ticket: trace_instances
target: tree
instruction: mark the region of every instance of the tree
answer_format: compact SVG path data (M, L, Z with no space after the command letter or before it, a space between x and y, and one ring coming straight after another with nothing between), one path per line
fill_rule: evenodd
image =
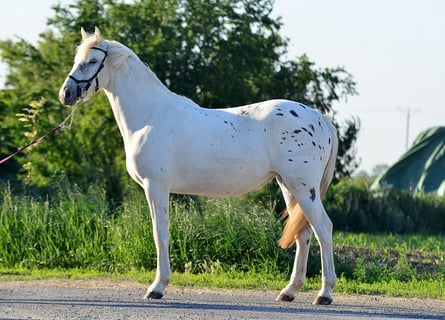
M0 139L6 139L9 145L23 145L23 138L7 136L9 132L20 131L14 123L15 115L32 100L37 100L42 96L46 98L45 111L40 122L42 132L59 123L67 112L58 102L56 93L70 69L75 46L79 41L79 31L81 27L91 30L98 25L106 38L118 40L133 49L171 90L191 98L202 106L213 108L240 105L273 98L285 98L299 101L323 110L330 109L332 103L355 93L355 84L351 77L343 68L319 69L305 56L292 60L282 60L287 48L287 41L279 33L282 21L270 17L273 6L273 0L184 0L136 1L129 3L111 0L78 0L66 7L59 4L54 7L55 16L47 21L50 29L41 34L37 48L23 40L15 41L9 40L0 42L1 57L10 69L7 76L8 94L8 111L0 113L6 120L8 127L0 130ZM112 114L104 95L99 94L78 108L73 130L56 137L50 137L47 143L34 150L33 173L37 184L44 186L50 183L52 176L65 175L82 186L103 181L113 196L119 195L125 183L125 158L120 136L114 122ZM353 120L341 138L338 168L341 176L350 174L355 162L350 152L359 127ZM16 162L23 163L19 157Z

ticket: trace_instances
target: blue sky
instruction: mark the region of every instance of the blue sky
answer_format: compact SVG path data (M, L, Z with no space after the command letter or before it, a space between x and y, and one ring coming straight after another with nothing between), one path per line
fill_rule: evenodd
M397 160L405 149L407 110L410 110L409 143L423 130L432 126L445 125L445 18L445 1L439 0L361 0L313 0L309 1L295 0L276 0L273 15L282 17L283 24L282 34L290 39L289 58L305 54L320 67L344 66L354 77L359 95L334 105L339 122L352 117L360 118L362 127L357 146L357 154L361 161L360 170L370 171L377 164L390 164ZM17 35L35 44L39 33L45 29L47 18L53 16L51 6L58 0L15 0L4 3L0 12L0 39L12 38ZM0 66L0 82L4 81L4 68ZM63 5L71 0L62 0Z
M361 168L370 171L376 164L390 164L397 160L405 149L407 110L410 110L409 142L411 143L421 131L432 126L445 125L445 18L445 1L437 0L393 0L389 1L377 0L367 1L341 0L332 1L326 0L296 1L277 0L275 11L283 17L283 34L291 39L290 54L297 55L305 53L320 66L343 66L353 75L356 82L359 95L334 106L341 120L355 115L361 119L362 127L358 144L358 154L362 161Z

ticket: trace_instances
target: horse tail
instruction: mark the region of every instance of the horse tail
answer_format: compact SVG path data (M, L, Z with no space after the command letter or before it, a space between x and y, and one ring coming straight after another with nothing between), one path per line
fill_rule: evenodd
M331 134L331 146L330 155L326 166L323 175L320 187L321 197L324 197L331 182L334 174L337 155L338 151L338 147L339 143L337 135L337 131L335 127L332 122L332 114L324 115L324 119L330 130Z
M289 209L284 210L281 215L282 220L289 216L281 237L278 242L279 246L284 249L292 246L296 239L298 239L304 230L309 227L309 224L302 209L294 197L289 205ZM324 197L331 182L333 177L338 149L338 141L336 129L332 123L332 115L324 115L325 121L329 128L331 133L331 146L330 155L322 177L322 180L320 184L320 193L322 198Z
M282 236L278 241L279 246L284 249L291 247L295 241L295 240L299 238L301 234L309 225L303 211L298 203L294 198L288 208L290 209L285 209L281 214L281 218L284 219L288 216L288 220L285 225Z

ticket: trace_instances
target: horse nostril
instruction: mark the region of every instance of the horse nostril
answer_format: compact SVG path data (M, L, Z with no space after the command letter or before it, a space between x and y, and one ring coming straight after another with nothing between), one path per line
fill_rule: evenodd
M59 99L61 103L65 105L69 105L70 104L72 99L73 99L73 94L71 90L66 86L63 86L59 93Z

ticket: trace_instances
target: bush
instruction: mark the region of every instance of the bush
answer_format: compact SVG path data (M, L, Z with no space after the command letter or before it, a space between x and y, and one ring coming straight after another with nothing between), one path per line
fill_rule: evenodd
M343 230L343 231L376 233L389 232L403 234L419 233L424 234L445 234L445 198L436 196L427 195L413 196L406 192L393 192L378 195L369 190L369 186L364 179L354 178L356 179L345 179L336 184L331 186L328 190L325 202L327 211L333 221L335 230Z

